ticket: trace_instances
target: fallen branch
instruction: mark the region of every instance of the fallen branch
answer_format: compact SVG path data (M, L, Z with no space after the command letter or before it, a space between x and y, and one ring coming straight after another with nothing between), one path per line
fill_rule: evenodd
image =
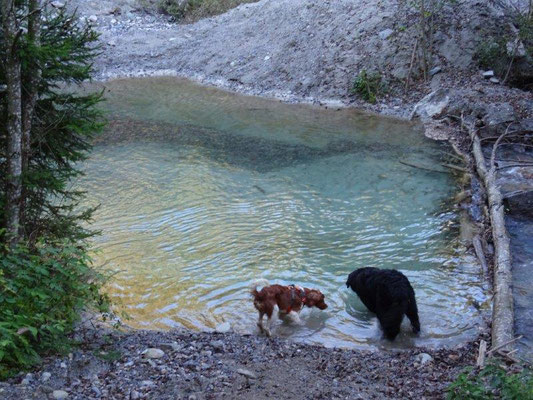
M483 248L479 234L478 234L474 236L473 241L472 239L474 249L482 268L482 272L486 279L487 276L488 278L488 267L483 249Z
M494 162L497 147L509 130L499 137L494 146L491 156L491 163L488 170L483 155L479 135L474 126L465 126L463 118L462 125L466 127L472 140L472 150L478 174L483 182L487 192L489 213L495 250L494 281L493 311L492 318L492 342L496 348L504 348L510 346L513 342L514 316L512 290L512 280L510 246L510 240L505 227L504 210L502 203L502 195L496 181L496 169Z
M399 161L401 164L415 168L432 172L443 173L447 173L446 171L438 170L423 166L409 163L404 161Z
M485 364L485 360L487 347L487 343L485 340L481 340L480 342L478 356L476 362L476 366L480 368L483 368Z
M523 338L523 335L520 335L516 337L499 345L494 347L489 350L487 354L489 355L501 349L506 346L515 342Z

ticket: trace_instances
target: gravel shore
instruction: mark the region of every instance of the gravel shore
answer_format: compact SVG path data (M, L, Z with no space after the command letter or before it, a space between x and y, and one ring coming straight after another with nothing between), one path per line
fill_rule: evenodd
M292 343L288 341L256 335L241 335L233 333L196 333L185 331L158 332L152 331L136 331L125 334L100 331L87 337L84 345L66 356L45 359L41 367L29 374L22 373L8 382L0 383L0 397L4 399L189 399L324 399L444 399L446 388L463 367L474 362L474 344L465 344L453 349L441 350L384 351L380 352L335 349Z

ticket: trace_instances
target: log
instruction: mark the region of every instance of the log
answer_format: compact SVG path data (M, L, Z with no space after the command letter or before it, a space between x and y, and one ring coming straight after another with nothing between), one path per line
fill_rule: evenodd
M477 131L473 126L466 127L472 140L472 151L475 161L476 169L486 189L488 200L488 206L495 251L495 257L493 283L494 288L492 322L492 330L491 334L493 347L511 351L514 335L514 312L512 290L512 276L510 246L510 240L505 226L504 211L501 192L496 182L496 168L493 161L497 149L493 148L490 166L488 170L482 151L480 140ZM501 136L494 146L498 145L502 138Z

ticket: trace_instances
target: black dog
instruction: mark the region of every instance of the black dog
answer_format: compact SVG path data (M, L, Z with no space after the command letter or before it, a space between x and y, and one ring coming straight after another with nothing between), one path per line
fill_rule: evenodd
M400 272L395 270L381 269L370 267L356 269L350 274L346 283L347 287L351 287L357 294L366 307L372 312L375 313L387 338L392 341L400 331L400 327L404 314L408 317L415 333L420 332L420 324L414 290L410 284L406 276Z

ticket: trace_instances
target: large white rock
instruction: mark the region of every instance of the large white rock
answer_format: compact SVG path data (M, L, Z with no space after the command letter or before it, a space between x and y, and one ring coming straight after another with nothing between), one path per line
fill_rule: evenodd
M143 351L142 355L146 358L151 359L155 359L162 358L165 354L163 350L155 348L149 348L144 351Z

